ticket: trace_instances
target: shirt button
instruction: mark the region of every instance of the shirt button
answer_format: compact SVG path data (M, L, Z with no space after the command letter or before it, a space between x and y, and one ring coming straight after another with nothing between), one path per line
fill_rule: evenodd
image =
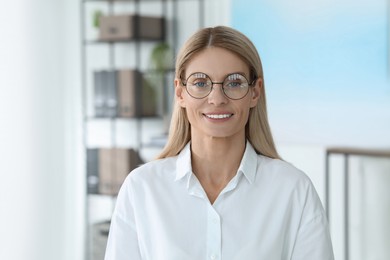
M217 259L216 255L214 254L213 254L209 257L213 260Z
M219 221L215 218L212 220L214 224L217 224L218 222Z

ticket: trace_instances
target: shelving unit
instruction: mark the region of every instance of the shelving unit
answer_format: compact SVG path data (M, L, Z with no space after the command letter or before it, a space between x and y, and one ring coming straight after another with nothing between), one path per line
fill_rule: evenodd
M94 90L93 72L97 70L136 69L142 72L146 76L152 76L155 72L148 63L150 58L150 52L158 42L167 42L175 54L178 46L178 8L180 4L178 0L81 0L81 6L81 64L82 96L83 104L84 142L87 159L87 149L114 148L133 148L139 153L146 154L145 161L154 157L162 147L151 145L148 139L152 136L161 136L167 131L166 122L166 111L155 116L113 117L95 117L93 104ZM106 15L129 14L165 17L165 37L161 41L136 39L119 41L103 41L98 39L98 32L92 25L94 10L100 10ZM89 193L86 188L86 260L98 260L103 259L111 214L115 204L116 194ZM162 83L156 94L159 99L158 110L165 106L163 97L167 98L167 86L172 85L174 76L173 63L172 68L167 69ZM198 12L194 12L199 28L204 26L204 0L184 0L195 3L198 7Z
M161 115L144 118L141 114L133 117L96 117L93 105L94 88L93 71L100 70L134 69L147 74L148 67L143 61L148 58L148 54L153 46L160 41L142 40L138 38L122 41L107 40L103 41L98 39L97 30L92 27L93 12L97 9L102 11L106 16L121 14L141 14L141 5L152 5L149 9L155 12L148 15L166 17L168 4L166 0L142 1L137 0L131 1L120 1L84 0L81 7L82 35L82 70L84 112L84 135L86 153L93 148L98 148L100 153L104 148L112 149L117 147L126 148L134 148L137 153L142 149L143 141L143 129L147 123L155 120L154 124L161 124ZM86 229L86 259L103 259L108 232L110 216L115 204L115 194L101 194L101 190L90 194L87 187ZM162 41L174 42L164 35ZM165 31L172 31L167 22ZM120 55L125 56L127 60L120 60ZM110 169L113 175L115 169Z

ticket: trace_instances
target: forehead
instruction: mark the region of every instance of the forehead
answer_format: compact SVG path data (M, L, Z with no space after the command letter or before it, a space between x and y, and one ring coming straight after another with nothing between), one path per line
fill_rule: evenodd
M186 77L196 72L202 72L208 75L212 78L216 79L225 77L226 75L234 72L238 72L243 74L249 77L249 68L245 62L236 54L228 50L218 47L210 47L201 51L193 56L187 64L185 71Z

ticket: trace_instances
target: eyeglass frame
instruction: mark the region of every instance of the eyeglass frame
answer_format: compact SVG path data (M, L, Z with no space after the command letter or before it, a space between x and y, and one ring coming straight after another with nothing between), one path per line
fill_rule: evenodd
M202 99L207 97L208 96L209 96L213 89L214 84L218 84L223 86L221 88L223 93L228 99L235 100L239 100L244 98L249 92L249 88L253 86L258 78L257 77L251 82L249 82L247 78L241 73L235 72L227 74L227 75L223 81L221 82L214 82L212 81L210 76L207 74L203 72L194 72L187 77L186 82L184 82L180 75L180 80L181 84L185 87L186 91L192 98L197 99ZM230 97L225 93L225 89L223 85L223 84L228 77L235 74L238 74L244 78L248 83L248 89L246 93L240 98L235 99ZM209 80L210 78L211 86L209 93L205 96L200 98L199 97L195 97L188 91L187 86L188 79L193 75L199 73L204 74Z

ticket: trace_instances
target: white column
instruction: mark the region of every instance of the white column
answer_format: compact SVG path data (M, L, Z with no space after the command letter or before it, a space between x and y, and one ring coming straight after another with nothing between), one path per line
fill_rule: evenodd
M78 1L52 0L17 0L4 3L0 17L0 29L2 33L0 51L0 115L0 174L0 200L1 204L0 225L1 232L0 245L0 259L24 260L81 259L83 255L82 248L77 248L76 243L83 245L83 208L82 177L80 163L77 156L80 152L81 138L78 134L78 104L80 100L78 71L79 57L77 52L79 48L78 33ZM69 19L70 7L72 11L71 18L76 20Z

